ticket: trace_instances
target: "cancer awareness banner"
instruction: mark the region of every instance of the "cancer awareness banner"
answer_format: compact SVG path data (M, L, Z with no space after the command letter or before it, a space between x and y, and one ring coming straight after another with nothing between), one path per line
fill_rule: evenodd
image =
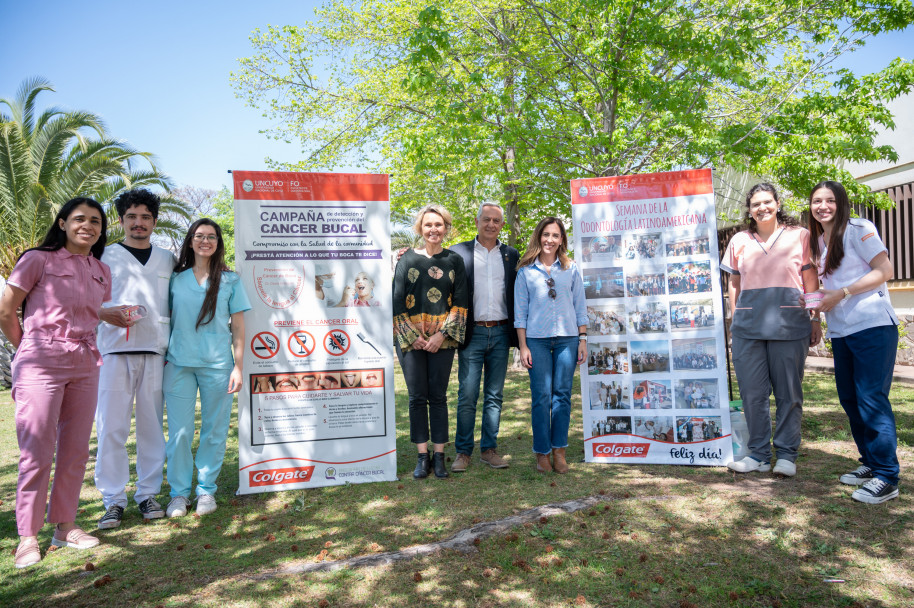
M719 261L711 170L692 170L675 172L573 180L571 186L576 258L583 276L588 316L588 351L581 375L586 462L681 464L721 466L733 461L726 373L726 349L718 267Z
M244 494L396 479L394 406L388 175L234 171L236 266L254 308L245 315L246 342L244 359L245 385L239 400L239 493Z

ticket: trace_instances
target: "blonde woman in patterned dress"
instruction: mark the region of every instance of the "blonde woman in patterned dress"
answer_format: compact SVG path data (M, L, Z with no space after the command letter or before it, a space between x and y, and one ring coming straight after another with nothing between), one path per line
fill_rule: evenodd
M437 478L448 477L444 455L444 445L448 440L448 417L446 391L457 346L464 341L468 303L466 272L462 258L457 254L442 247L452 224L451 214L440 205L427 205L417 215L413 228L424 240L424 248L408 250L399 260L395 272L393 289L394 329L397 340L398 355L408 389L411 441L417 445L418 461L412 476L417 479L427 478L433 467ZM428 443L430 439L434 447L434 454L429 458Z

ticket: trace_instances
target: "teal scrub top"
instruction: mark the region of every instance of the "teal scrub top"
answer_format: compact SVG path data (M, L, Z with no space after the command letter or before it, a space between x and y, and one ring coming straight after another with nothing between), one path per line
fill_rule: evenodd
M251 305L238 274L226 271L222 273L215 315L213 319L197 328L196 323L205 298L208 281L202 286L197 283L192 268L172 275L170 284L171 332L166 360L171 363L186 367L202 367L218 369L232 369L234 365L231 331L229 325L231 314L251 310Z

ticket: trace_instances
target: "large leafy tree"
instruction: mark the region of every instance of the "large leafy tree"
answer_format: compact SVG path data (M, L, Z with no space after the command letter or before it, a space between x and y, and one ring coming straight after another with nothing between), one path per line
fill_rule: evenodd
M122 190L135 187L147 187L165 191L162 210L170 214L187 215L187 206L167 194L171 184L169 178L159 171L151 154L135 150L129 144L109 137L101 119L93 113L82 111L66 111L55 106L39 110L36 100L43 91L53 91L51 84L39 77L25 80L13 99L0 98L0 117L0 273L8 275L22 251L35 245L44 234L60 206L72 197L89 196L105 205L109 215L109 243L123 237L116 223L116 213L111 202ZM166 234L179 228L174 222L159 222L158 231Z
M284 169L321 170L347 163L392 173L393 206L407 210L429 200L447 203L466 227L481 198L499 199L507 208L511 243L517 243L532 226L531 216L567 215L569 179L708 166L773 178L790 192L801 193L823 176L842 178L860 200L867 192L837 167L841 160L895 159L894 150L873 144L877 127L894 127L885 103L913 87L914 63L897 60L872 75L860 76L832 67L836 57L859 47L873 34L903 28L914 20L914 8L909 0L642 0L453 0L445 6L423 8L405 0L333 0L312 23L269 28L252 36L255 51L235 76L237 94L281 121L273 136L303 141L306 159Z

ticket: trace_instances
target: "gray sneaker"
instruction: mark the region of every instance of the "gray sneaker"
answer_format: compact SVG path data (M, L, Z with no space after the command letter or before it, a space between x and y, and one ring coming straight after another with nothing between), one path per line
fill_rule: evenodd
M165 516L165 512L160 504L156 500L153 496L139 503L138 507L145 520L161 518Z
M98 522L98 529L110 529L119 527L123 518L124 509L125 508L117 504L113 504L107 509L106 513L102 516Z
M864 465L860 465L855 471L841 475L840 482L846 485L859 486L864 484L873 478L872 470L868 467Z

